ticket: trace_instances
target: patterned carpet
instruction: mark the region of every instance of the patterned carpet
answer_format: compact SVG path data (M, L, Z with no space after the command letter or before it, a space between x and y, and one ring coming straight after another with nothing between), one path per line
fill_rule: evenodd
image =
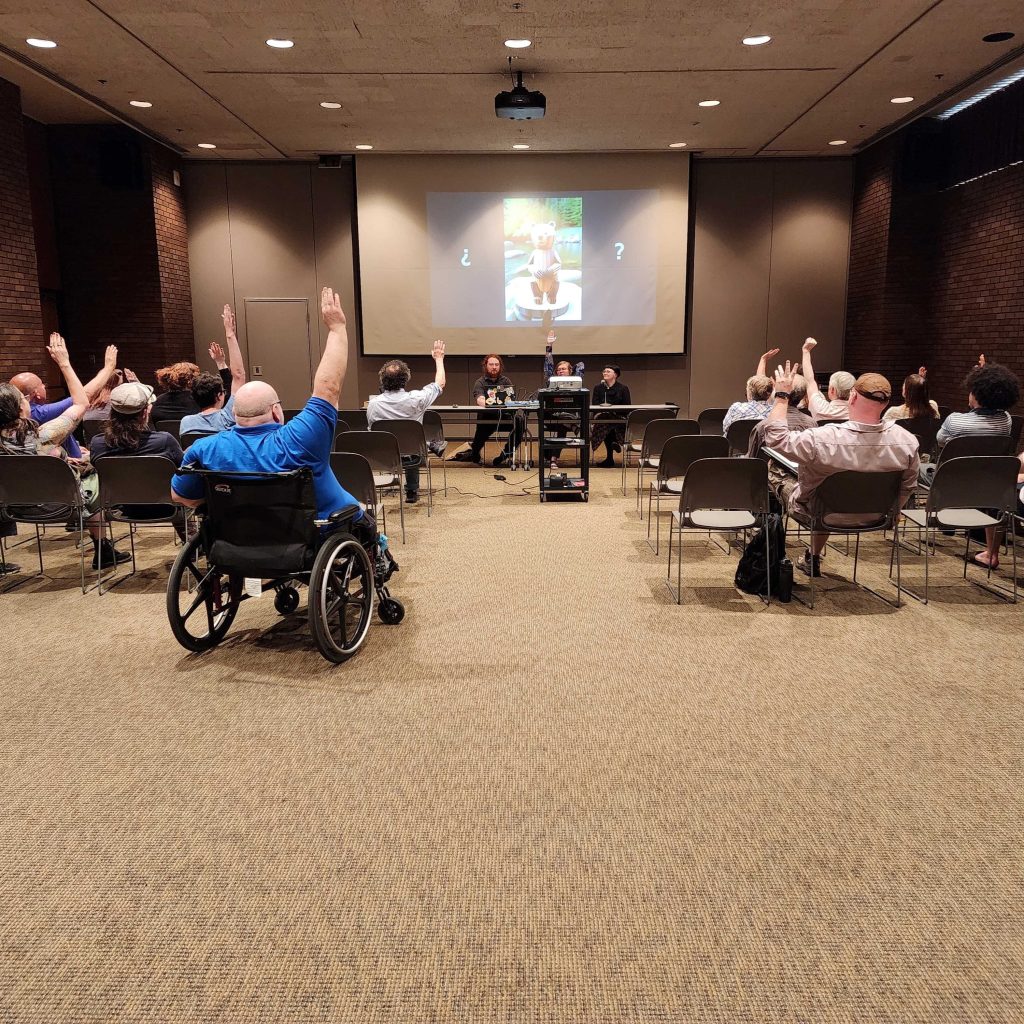
M730 586L736 560L698 535L687 539L684 605L677 607L664 584L665 560L654 556L615 471L597 471L590 504L539 504L529 475L451 466L449 497L408 510L408 545L389 529L401 568L392 588L409 610L400 627L374 624L364 650L335 669L315 652L303 615L281 619L268 599L246 603L221 648L193 657L175 644L164 617L163 582L173 550L167 532L149 530L140 543L142 573L103 596L77 592L70 537L49 534L46 567L56 579L26 583L1 597L6 652L0 727L0 1022L46 1022L545 1022L808 1022L1018 1022L1024 1018L1021 607L1007 606L966 583L948 542L934 561L933 603L894 610L847 582L852 560L830 551L818 607L764 605ZM878 537L862 546L863 580L883 591L889 550ZM28 547L11 556L30 568Z

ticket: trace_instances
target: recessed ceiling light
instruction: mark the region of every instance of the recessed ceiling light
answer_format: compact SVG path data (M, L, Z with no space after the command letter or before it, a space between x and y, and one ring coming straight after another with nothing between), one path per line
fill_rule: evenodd
M286 49L294 46L294 41L287 39L278 39L272 38L266 40L266 45L275 48Z
M366 151L373 149L373 146L369 144L357 144L354 149Z
M847 140L843 140L839 139L840 140L831 140L828 144L831 146L841 146L847 144Z
M199 143L197 148L209 149L207 150L212 150L217 148L215 144L209 143Z
M891 103L896 104L904 104L909 103L914 101L914 97L910 96L902 96L898 97L895 97L890 100Z
M756 35L743 38L742 43L748 46L757 46L765 44L771 41L772 37L769 35Z
M720 105L720 100L709 99L711 100L705 100L699 101L698 105L701 107L714 107Z
M509 48L525 48L531 46L531 40L527 39L507 39L504 43L505 46Z
M342 104L338 102L326 101L321 101L319 105L323 108L328 109L340 109L342 106Z
M153 105L151 102L138 100L130 100L130 105L141 108L149 108Z
M687 147L687 142L675 142L670 144L669 143L669 148L678 149Z
M57 46L56 42L48 39L36 38L27 38L26 42L33 47L50 49Z
M1015 34L1013 32L1005 31L1001 31L988 34L982 37L982 41L989 43L997 43L1006 41L1013 38Z
M517 150L526 150L530 149L530 144L520 143L512 145L512 149Z

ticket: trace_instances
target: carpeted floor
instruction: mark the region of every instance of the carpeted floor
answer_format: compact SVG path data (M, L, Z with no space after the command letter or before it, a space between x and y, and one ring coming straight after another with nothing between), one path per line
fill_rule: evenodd
M870 594L827 579L817 609L763 604L731 588L737 555L688 537L685 603L677 608L664 584L665 560L651 553L616 471L597 471L591 504L543 505L518 489L536 478L452 466L449 497L409 510L407 546L389 529L402 569L393 586L409 610L402 626L374 625L364 650L337 669L316 654L303 615L281 620L268 599L245 604L225 644L203 657L177 647L164 619L163 580L173 550L165 532L150 531L141 543L143 573L104 596L77 592L69 537L50 534L48 568L66 579L27 583L0 598L6 656L0 719L0 1022L29 1022L596 1022L807 1022L1018 1022L1024 1018L1022 606L1007 606L962 581L950 547L935 560L933 603L892 610ZM878 538L864 545L864 581L883 590L889 551ZM832 551L825 570L848 577L851 561ZM11 556L30 568L28 547Z

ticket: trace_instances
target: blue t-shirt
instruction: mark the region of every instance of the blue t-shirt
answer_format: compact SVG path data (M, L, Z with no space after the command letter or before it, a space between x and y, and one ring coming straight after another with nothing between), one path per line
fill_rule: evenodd
M335 511L358 504L357 500L341 486L330 467L330 456L337 419L337 410L323 399L311 397L301 412L285 425L272 422L255 426L241 426L199 439L185 452L182 468L193 465L215 471L246 472L282 472L307 467L312 470L318 518L326 518ZM173 477L172 486L175 493L192 500L201 500L206 493L202 477L178 474ZM355 522L363 518L361 508L355 516Z
M40 424L48 422L63 414L74 404L73 400L69 398L53 403L42 404L30 402L30 412L33 419ZM73 435L68 435L62 446L70 457L78 459L82 457L82 450Z
M179 436L190 433L212 434L235 427L235 420L233 414L234 396L230 396L223 408L207 413L198 413L183 417L179 425Z

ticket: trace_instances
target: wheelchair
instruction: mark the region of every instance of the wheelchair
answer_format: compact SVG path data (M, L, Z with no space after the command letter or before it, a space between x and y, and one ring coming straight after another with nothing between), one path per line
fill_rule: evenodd
M278 473L215 472L192 467L186 471L202 477L206 488L206 506L198 512L199 528L184 544L171 569L167 589L167 615L174 636L186 650L199 653L213 648L224 638L255 581L260 593L273 592L275 609L284 616L297 611L300 601L298 583L308 586L308 618L316 645L326 659L339 665L356 653L363 644L372 619L376 594L378 615L385 624L398 624L404 617L404 605L388 593L387 581L395 567L389 557L378 551L376 539L365 545L350 532L356 508L341 509L326 520L317 519L312 473L307 469Z

